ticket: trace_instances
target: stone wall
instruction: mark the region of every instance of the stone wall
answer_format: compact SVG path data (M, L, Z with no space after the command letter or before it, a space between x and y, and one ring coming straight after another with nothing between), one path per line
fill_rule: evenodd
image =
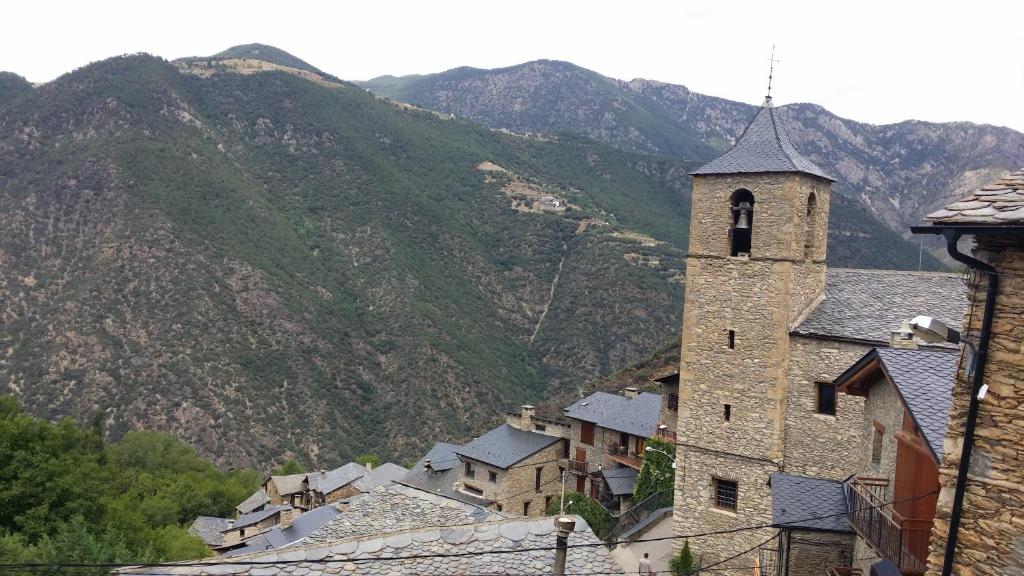
M698 534L771 522L771 500L770 489L766 484L768 476L779 469L772 463L738 458L732 454L712 452L692 447L679 446L677 461L683 464L676 470L673 521L673 532L677 539L673 541L673 554L682 547L683 537L687 537L695 557L702 556L705 565L758 546L778 531L772 529L746 530L725 536L719 535L692 537ZM714 477L738 482L737 508L734 512L715 507L713 483ZM755 550L721 566L722 569L752 565L759 553Z
M790 340L787 376L785 432L785 468L788 473L793 474L835 479L843 479L860 469L864 459L860 449L863 445L864 403L863 398L842 394L837 395L835 416L817 414L817 382L831 382L871 349L868 345L816 339L794 336ZM837 446L847 446L854 449L836 450Z
M788 546L789 553L788 566L788 576L823 576L828 568L832 566L849 566L854 556L854 545L855 535L851 533L839 533L802 530L790 530L788 535L784 533L783 538L784 545Z
M492 508L509 514L522 515L524 503L530 502L529 516L543 516L547 497L553 497L560 492L559 462L562 452L562 446L559 441L550 446L515 464L507 469L503 469L488 465L482 462L462 457L459 481L463 486L470 485L483 491L483 498L494 501ZM473 478L467 478L465 471L465 461L471 461L475 466L475 474ZM542 468L540 492L535 491L535 480L536 468ZM490 472L496 473L496 481L490 482Z
M608 453L611 445L617 445L619 441L619 433L602 428L595 425L594 444L586 444L581 441L581 421L571 419L571 425L569 455L569 459L573 460L577 459L577 450L582 449L586 451L587 472L594 472L604 465L604 455ZM569 474L567 478L567 490L577 490L577 475ZM589 478L584 485L584 492L589 496L590 488Z
M1024 308L1024 248L1020 243L979 237L979 258L992 264L1001 275L984 381L988 386L987 396L980 402L971 467L965 496L953 574L972 575L1024 574L1024 454ZM941 569L956 478L964 436L971 384L965 373L962 356L953 395L953 403L940 473L941 489L929 560L929 574L938 574ZM963 335L975 343L980 335L987 283L986 276L979 275L972 291L971 309L965 319Z
M902 430L904 419L904 410L899 393L895 386L883 378L870 388L869 395L864 401L864 414L861 440L850 446L857 448L853 451L858 458L860 465L854 470L860 475L889 479L889 485L885 488L884 497L885 501L892 501L898 445L896 434ZM876 465L871 463L871 456L876 423L880 424L884 429L882 444L881 462Z
M768 475L780 469L786 455L786 425L791 325L823 294L828 212L828 184L821 179L793 174L748 174L733 176L703 176L694 179L680 371L680 402L678 414L676 500L674 532L679 536L719 529L736 528L771 520L771 498L767 485ZM754 198L750 255L734 257L730 255L731 197L738 188L750 191ZM691 541L709 562L749 549L770 536L771 531L757 530ZM714 507L712 481L716 477L739 482L739 506L735 513ZM807 221L807 200L813 192L818 199L812 222ZM758 552L753 550L735 561L749 566ZM805 254L805 236L809 233L816 237L811 249ZM797 458L812 458L803 447L792 454Z

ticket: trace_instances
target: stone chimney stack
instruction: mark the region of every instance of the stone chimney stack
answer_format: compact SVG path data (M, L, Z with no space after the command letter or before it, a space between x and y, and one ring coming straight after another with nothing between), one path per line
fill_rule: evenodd
M532 405L522 405L520 415L520 429L526 431L532 430L533 426L532 420L535 414L535 407Z
M891 331L890 340L890 345L892 348L911 349L915 349L919 347L913 336L913 334L907 321L903 321L900 328Z
M636 387L631 386L624 389L623 391L623 395L628 398L637 398L639 393Z

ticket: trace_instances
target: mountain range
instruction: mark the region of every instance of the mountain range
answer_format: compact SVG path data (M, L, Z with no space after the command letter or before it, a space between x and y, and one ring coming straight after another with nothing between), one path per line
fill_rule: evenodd
M502 128L519 133L571 133L583 135L632 152L687 159L698 162L706 161L726 150L736 140L756 110L755 106L693 92L685 87L642 78L628 81L609 78L567 62L540 60L500 69L488 70L463 67L435 74L397 77L384 76L360 83L371 91L396 100L467 118L493 128ZM921 218L1001 173L1024 165L1024 134L1008 128L964 122L936 123L911 120L890 125L874 125L841 118L814 104L793 104L779 107L791 138L798 149L836 178L834 190L864 205L870 213L906 238Z
M609 124L605 134L490 123L469 114L382 98L272 47L250 44L212 56L168 61L144 54L116 57L86 66L36 88L16 74L0 73L0 313L0 392L13 393L30 413L49 418L98 419L112 438L139 427L170 431L224 465L267 465L295 456L310 467L330 467L371 451L387 459L413 459L435 440L462 440L482 431L512 405L562 393L644 357L679 333L691 186L687 171L728 143L748 107L733 103L735 119L722 120L718 138L705 126L681 136L670 126L653 126L634 147ZM917 268L919 251L863 207L860 193L833 196L829 262L838 266ZM924 268L943 266L925 253Z

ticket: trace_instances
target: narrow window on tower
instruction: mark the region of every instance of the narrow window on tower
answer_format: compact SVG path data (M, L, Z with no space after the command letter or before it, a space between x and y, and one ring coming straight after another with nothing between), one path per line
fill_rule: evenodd
M812 192L808 198L806 211L805 230L804 259L809 261L813 259L813 255L815 242L816 224L816 195Z
M753 220L754 198L751 192L741 188L733 193L730 202L731 206L731 224L730 228L731 256L751 255L751 248Z
M816 382L817 390L817 413L826 415L836 416L836 389L834 384L825 382Z
M731 349L735 349L735 331L733 330L729 330L728 333L728 348Z
M726 421L730 421L731 419L731 405L729 404L724 404L724 420Z

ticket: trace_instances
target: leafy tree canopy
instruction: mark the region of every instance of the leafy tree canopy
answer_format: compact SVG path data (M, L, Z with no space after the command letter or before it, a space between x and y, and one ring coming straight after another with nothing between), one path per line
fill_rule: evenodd
M305 472L305 468L294 459L290 459L280 466L273 470L273 475L284 476L282 475L300 474Z
M105 444L99 419L85 430L69 419L54 424L22 414L14 398L0 396L0 527L0 563L25 562L154 562L203 558L211 553L200 539L188 533L187 526L198 515L229 516L235 505L259 487L260 475L252 470L224 472L198 457L192 448L163 433L131 432L117 443Z
M675 449L674 445L668 442L652 438L645 445L650 449L644 451L642 467L638 475L634 496L635 501L640 502L657 493L663 494L666 502L663 506L670 506L672 502L675 469L673 468Z

